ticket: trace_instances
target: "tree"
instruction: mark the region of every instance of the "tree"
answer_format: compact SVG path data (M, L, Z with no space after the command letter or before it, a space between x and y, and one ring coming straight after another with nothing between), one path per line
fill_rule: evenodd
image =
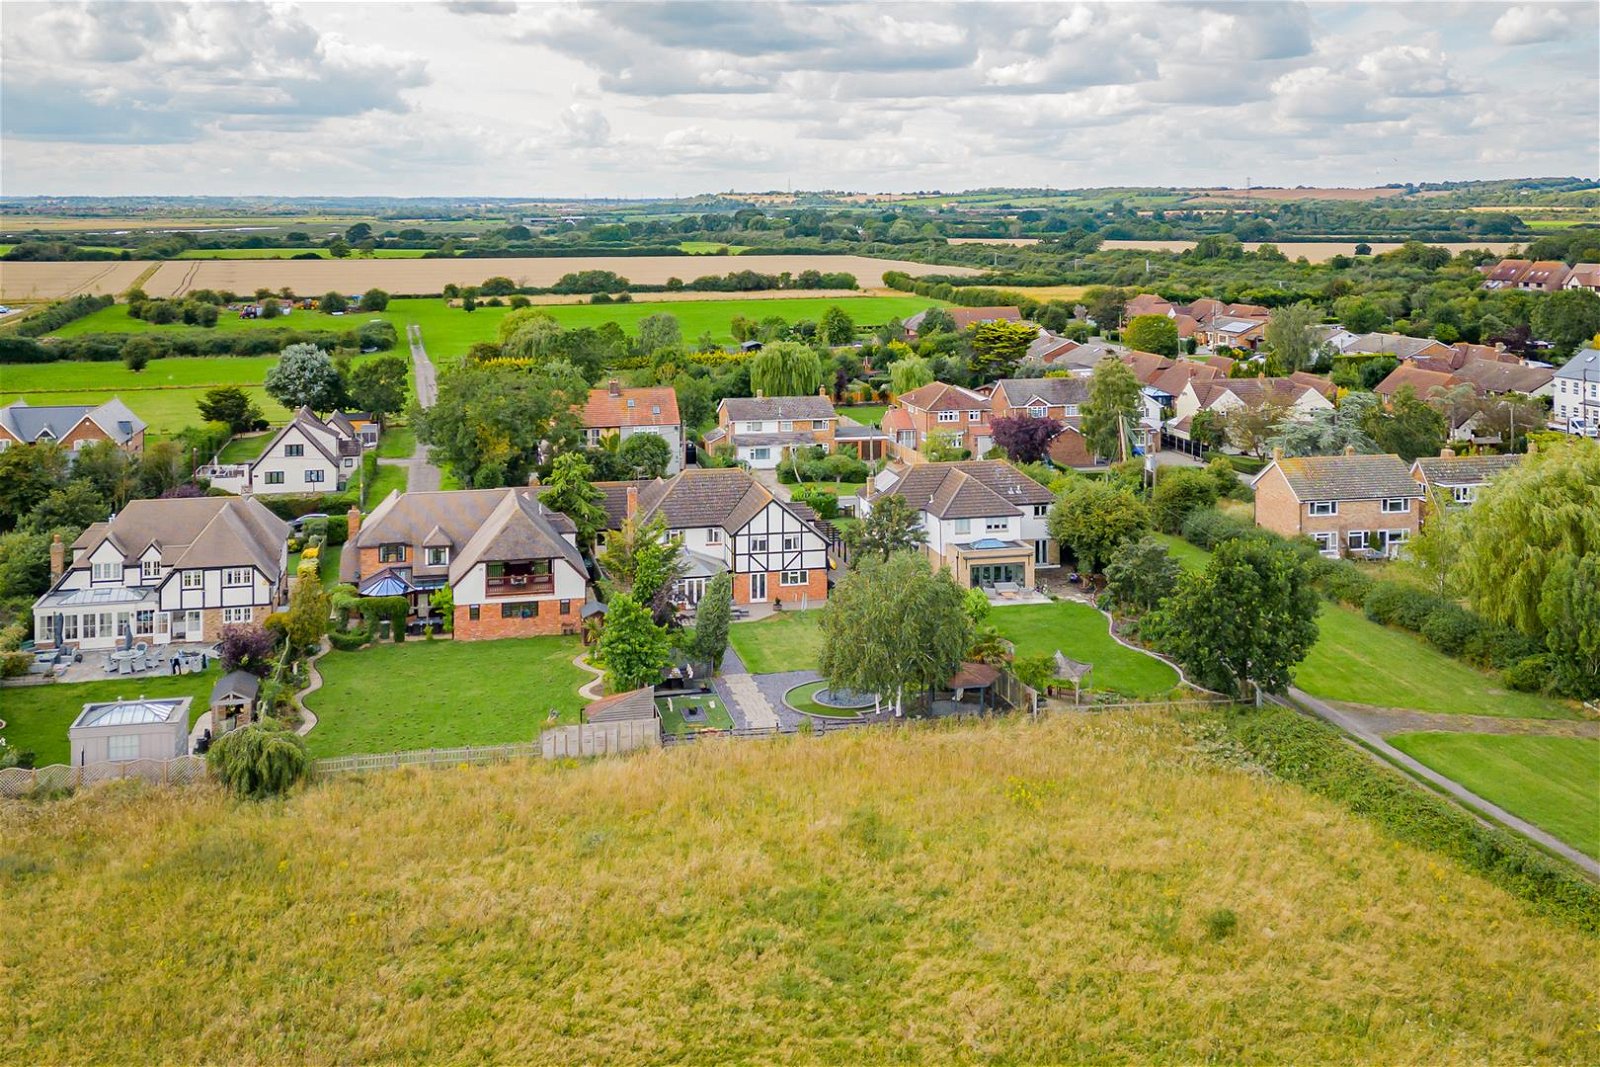
M386 310L391 296L386 291L376 288L371 288L364 293L361 298L361 310L366 311L381 311Z
M1221 448L1227 438L1221 415L1211 408L1201 408L1191 418L1190 441L1204 452Z
M138 488L137 460L112 441L93 441L77 451L71 469L72 479L87 482L114 509L120 510Z
M981 383L1011 376L1038 334L1038 327L1028 323L995 320L981 323L973 327L971 337L972 352L971 370Z
M1221 417L1221 424L1229 440L1235 448L1263 458L1269 445L1279 432L1293 407L1287 399L1276 393L1267 393L1256 400L1229 408Z
M220 386L207 391L198 402L198 410L202 420L225 423L234 434L251 431L262 418L262 413L246 391L238 386Z
M902 496L890 494L880 496L874 501L870 512L862 521L847 532L847 539L857 566L865 558L874 556L886 559L893 553L921 548L926 543L927 534L920 523L920 515Z
M1123 340L1132 349L1169 356L1177 356L1180 349L1179 331L1174 320L1165 315L1155 314L1134 316L1123 333Z
M731 623L732 595L731 575L725 570L715 575L709 582L697 608L693 646L693 651L698 659L710 663L715 670L720 670L727 646Z
M104 495L88 480L75 478L64 486L52 490L25 516L20 525L25 528L44 531L62 528L82 528L107 519L111 510L111 500Z
M1443 414L1418 397L1414 388L1406 384L1396 391L1388 406L1374 405L1364 416L1362 428L1381 451L1395 453L1409 463L1419 457L1437 455L1446 439L1446 426Z
M319 298L318 303L319 310L327 314L342 313L348 310L348 301L345 296L335 291L329 291Z
M658 313L641 319L637 328L637 349L641 354L649 355L661 349L681 347L683 340L681 326L676 316L665 313Z
M913 391L934 381L934 374L928 361L920 356L910 355L889 364L891 388L897 396Z
M1136 541L1126 542L1113 551L1105 571L1108 593L1118 608L1141 613L1154 610L1175 593L1182 567L1170 554L1166 546L1152 537L1146 536Z
M70 455L57 444L43 442L27 447L13 447L0 451L0 529L12 529L56 488L65 483L70 467Z
M182 446L177 441L167 440L147 444L138 466L138 493L144 497L158 497L188 481L191 466Z
M228 624L222 628L219 644L219 657L223 671L243 670L264 678L272 669L276 643L274 637L261 624Z
M1119 324L1126 305L1128 294L1126 290L1114 288L1092 288L1083 295L1089 316L1102 330L1115 329Z
M606 619L599 643L599 656L605 667L606 688L613 693L629 691L660 682L660 671L667 663L670 646L666 632L656 625L650 613L635 595L623 592L612 597L607 607Z
M1386 316L1381 309L1365 297L1359 296L1340 297L1334 304L1334 312L1340 323L1345 329L1354 334L1363 334L1379 330L1386 320Z
M599 562L607 577L624 591L632 594L639 602L651 605L657 617L670 617L668 598L672 581L682 573L682 538L669 536L664 516L657 515L643 522L638 517L624 519L621 530L607 538Z
M268 718L222 735L214 740L206 755L208 770L229 790L241 799L262 799L286 793L305 776L309 763L305 740L282 723Z
M775 341L765 345L750 362L750 389L761 395L770 397L815 395L823 382L823 368L821 358L815 350L799 342L787 341Z
M1338 408L1317 409L1308 416L1282 422L1270 442L1289 456L1330 455L1344 452L1349 447L1358 453L1369 454L1381 451L1363 427L1369 410L1378 404L1378 398L1373 393L1353 393L1346 396Z
M1291 546L1254 538L1226 540L1217 546L1204 572L1182 575L1175 595L1150 616L1146 632L1156 636L1158 646L1175 657L1196 684L1243 698L1252 697L1252 683L1269 692L1280 692L1291 683L1291 672L1316 641L1319 601L1303 562Z
M990 420L990 432L993 440L1013 462L1038 462L1045 458L1048 453L1050 442L1062 431L1062 422L1052 418L1034 418L1024 415L1017 415Z
M399 413L405 407L409 361L401 356L389 355L370 359L358 365L350 375L349 400L357 410L371 412L381 420Z
M1091 377L1088 398L1082 409L1081 429L1089 447L1096 456L1103 459L1122 458L1124 427L1137 423L1141 406L1140 384L1131 370L1119 360L1107 357L1096 366Z
M592 483L592 468L581 452L567 452L556 457L547 486L540 499L544 506L567 516L575 525L580 546L590 548L598 534L606 528L607 516L603 508L604 493Z
M664 476L672 460L672 447L665 438L657 434L645 432L635 432L623 440L619 449L619 457L629 471L628 478L648 480Z
M123 362L128 369L136 373L146 368L151 359L156 357L160 350L154 341L147 337L134 337L125 343L122 350Z
M1584 289L1566 289L1545 296L1539 300L1532 317L1532 327L1536 336L1553 344L1556 358L1563 362L1579 347L1600 332L1600 294Z
M1600 698L1600 552L1578 557L1566 554L1551 570L1540 603L1540 619L1545 628L1545 638L1557 684L1562 692L1580 699Z
M943 307L935 306L929 308L924 312L917 331L919 337L925 337L937 333L955 333L956 327L954 319Z
M965 594L945 568L935 573L924 555L901 552L884 559L868 557L838 583L821 615L822 646L818 667L832 688L880 695L899 704L905 692L931 691L944 684L958 671L973 641L974 626L964 607Z
M344 239L350 244L354 244L372 237L374 228L367 222L359 222L347 228Z
M287 611L286 630L291 655L298 655L319 643L326 632L331 611L330 600L319 579L315 564L302 567L297 576Z
M1102 480L1079 478L1071 482L1051 507L1047 523L1050 534L1072 552L1082 570L1091 573L1100 571L1117 547L1150 529L1150 511L1129 489Z
M1481 491L1471 511L1459 575L1462 591L1476 610L1494 622L1510 625L1533 637L1543 637L1547 626L1540 604L1553 574L1563 561L1600 553L1600 443L1578 439L1527 456L1515 469L1503 473Z
M338 409L344 398L344 383L335 362L328 353L312 344L298 343L284 349L277 364L267 372L263 385L268 395L292 411L304 406L319 414Z
M1468 516L1466 509L1452 507L1438 494L1431 494L1427 502L1426 515L1416 536L1405 543L1402 559L1397 565L1414 575L1419 583L1441 598L1454 595L1456 584L1456 573L1463 557Z
M852 343L855 336L855 325L850 315L839 305L830 305L824 312L819 322L819 332L829 346L840 346Z
M1209 472L1203 469L1168 466L1159 468L1159 475L1150 497L1150 508L1156 527L1164 532L1174 534L1180 532L1184 521L1192 511L1214 505L1218 496L1217 482Z
M1307 368L1311 363L1317 338L1315 327L1321 320L1321 313L1312 303L1304 302L1298 304L1273 310L1263 334L1277 368L1282 375Z
M429 446L430 461L449 466L463 485L479 488L526 484L546 451L576 450L582 440L579 415L587 399L588 383L569 365L557 362L535 368L465 363L441 376L436 404L426 409L413 405L406 416L422 442Z

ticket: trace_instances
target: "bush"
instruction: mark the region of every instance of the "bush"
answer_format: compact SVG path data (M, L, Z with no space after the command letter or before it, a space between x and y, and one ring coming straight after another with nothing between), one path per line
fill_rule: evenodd
M1231 516L1210 508L1192 510L1182 524L1182 535L1184 539L1206 550L1210 550L1223 541L1244 536L1259 536L1258 528L1249 521Z
M1362 608L1375 583L1374 579L1348 560L1329 560L1319 556L1310 564L1313 579L1320 591L1331 600L1351 607Z
M349 526L347 516L331 516L323 522L325 541L327 545L343 545L348 539L348 532Z
M1484 625L1483 621L1475 614L1455 604L1448 604L1439 608L1427 617L1420 630L1423 637L1442 652L1453 657L1460 657L1472 639Z
M18 651L8 651L0 654L0 678L15 678L27 675L34 661L34 656L30 653Z
M269 718L223 735L214 741L207 753L207 766L223 785L240 798L260 799L285 793L303 778L309 766L306 744L303 739L281 724Z
M1411 631L1420 633L1429 616L1439 609L1451 605L1441 598L1396 582L1375 582L1363 605L1364 612L1370 620L1387 625L1394 625Z
M1503 679L1509 688L1522 692L1539 692L1544 690L1552 677L1551 661L1548 654L1541 653L1525 657L1503 672Z
M1545 650L1540 642L1508 626L1487 624L1481 626L1467 641L1462 654L1464 658L1480 666L1503 670L1513 666L1523 659L1540 654Z
M1191 468L1168 467L1161 469L1150 498L1151 511L1158 529L1169 534L1180 532L1186 518L1196 510L1210 507L1216 503L1218 492L1217 482L1208 471Z
M329 641L333 648L346 652L353 652L367 645L372 640L372 633L370 627L364 627L348 631L330 630L327 635Z

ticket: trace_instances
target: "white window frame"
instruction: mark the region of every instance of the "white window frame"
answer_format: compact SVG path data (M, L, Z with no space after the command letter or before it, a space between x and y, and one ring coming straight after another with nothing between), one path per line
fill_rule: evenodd
M1469 505L1475 502L1478 487L1475 485L1453 486L1451 490L1453 502L1457 504Z
M286 483L286 473L281 470L270 470L264 472L264 476L263 480L265 485L282 485Z
M960 413L957 411L941 411L937 413L937 421L940 423L957 423L960 419Z
M984 520L985 524L984 528L986 533L1008 533L1010 529L1008 518L997 518L991 517Z
M722 535L724 531L719 527L706 528L705 535L706 544L711 545L721 545L723 541Z
M1338 501L1312 501L1308 503L1308 514L1315 517L1338 516Z
M159 579L161 576L161 564L159 560L147 560L141 562L141 578L146 579Z
M754 553L768 551L768 538L765 536L752 536L750 539L750 552Z
M223 571L223 587L230 588L247 587L253 584L253 578L250 568L228 568Z
M1411 502L1409 497L1401 497L1399 498L1385 498L1381 501L1380 510L1382 514L1408 514L1411 509Z
M150 636L154 634L155 618L155 611L151 609L139 609L134 612L134 628L135 636Z
M1346 532L1346 546L1352 550L1365 551L1370 547L1371 539L1367 530L1351 530Z
M1048 416L1048 406L1044 405L1033 405L1028 408L1028 413L1031 418L1036 419L1042 419Z
M801 539L799 534L784 534L782 540L783 551L796 551L800 549L801 545Z
M186 570L182 572L181 587L185 590L199 590L204 588L205 580L205 572L200 570Z
M779 420L779 432L792 432L794 428L793 420Z
M1048 516L1049 509L1050 505L1046 504L1035 504L1033 507L1033 516L1037 518L1044 518Z
M978 422L982 420L982 410L968 410L968 422Z
M248 623L252 621L253 607L227 607L222 609L222 621L224 625Z
M306 483L319 484L325 482L325 471L319 468L311 468L304 471L304 479Z
M107 761L112 762L127 762L139 760L140 744L140 735L125 735L107 737Z
M430 546L425 549L427 567L443 567L449 565L449 546Z
M122 576L122 564L116 562L108 563L92 562L91 581L96 582L119 581Z
M751 458L754 460L765 460L770 458L770 448L763 446L759 447L753 447L751 451Z
M792 571L783 571L780 576L780 586L792 587L807 585L809 580L809 572L805 570L794 570Z
M953 532L958 535L971 534L971 518L953 519Z
M1333 551L1338 548L1336 532L1324 531L1311 534L1313 540L1321 551Z

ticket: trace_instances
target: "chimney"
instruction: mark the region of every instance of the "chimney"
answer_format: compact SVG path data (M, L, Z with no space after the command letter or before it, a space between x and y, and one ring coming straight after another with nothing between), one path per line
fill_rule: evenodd
M360 529L362 518L362 514L358 507L352 505L347 512L347 522L348 526L347 535L347 541L353 541Z
M638 510L638 490L636 486L629 485L626 490L625 517L630 519L634 517Z
M1455 458L1456 454L1455 450L1449 447L1443 447L1440 452L1440 457L1446 459Z
M828 398L829 394L826 384L819 387L818 392L819 397Z
M1281 446L1274 446L1271 451L1272 460L1276 462L1281 460L1283 457L1283 450Z
M621 397L621 389L619 380L614 377L609 379L607 387L608 396L615 397Z
M758 389L755 394L757 399L764 399L764 390Z
M1347 444L1343 451L1343 455L1348 456L1353 456L1356 454L1356 450L1353 445Z
M58 532L53 538L50 548L50 578L52 586L60 578L64 570L65 560L65 547L61 537Z

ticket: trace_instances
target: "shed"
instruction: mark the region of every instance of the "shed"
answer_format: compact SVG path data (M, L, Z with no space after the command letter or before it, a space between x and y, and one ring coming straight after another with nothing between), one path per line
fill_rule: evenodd
M187 753L192 698L145 699L142 695L139 699L86 704L69 729L72 763L77 766L138 760L169 760Z
M646 686L628 692L612 695L592 702L583 709L584 722L597 723L655 719L659 716L654 697L654 687Z
M219 734L238 726L240 717L247 718L255 711L259 695L260 679L247 671L235 670L221 677L213 688L210 700L213 732Z

